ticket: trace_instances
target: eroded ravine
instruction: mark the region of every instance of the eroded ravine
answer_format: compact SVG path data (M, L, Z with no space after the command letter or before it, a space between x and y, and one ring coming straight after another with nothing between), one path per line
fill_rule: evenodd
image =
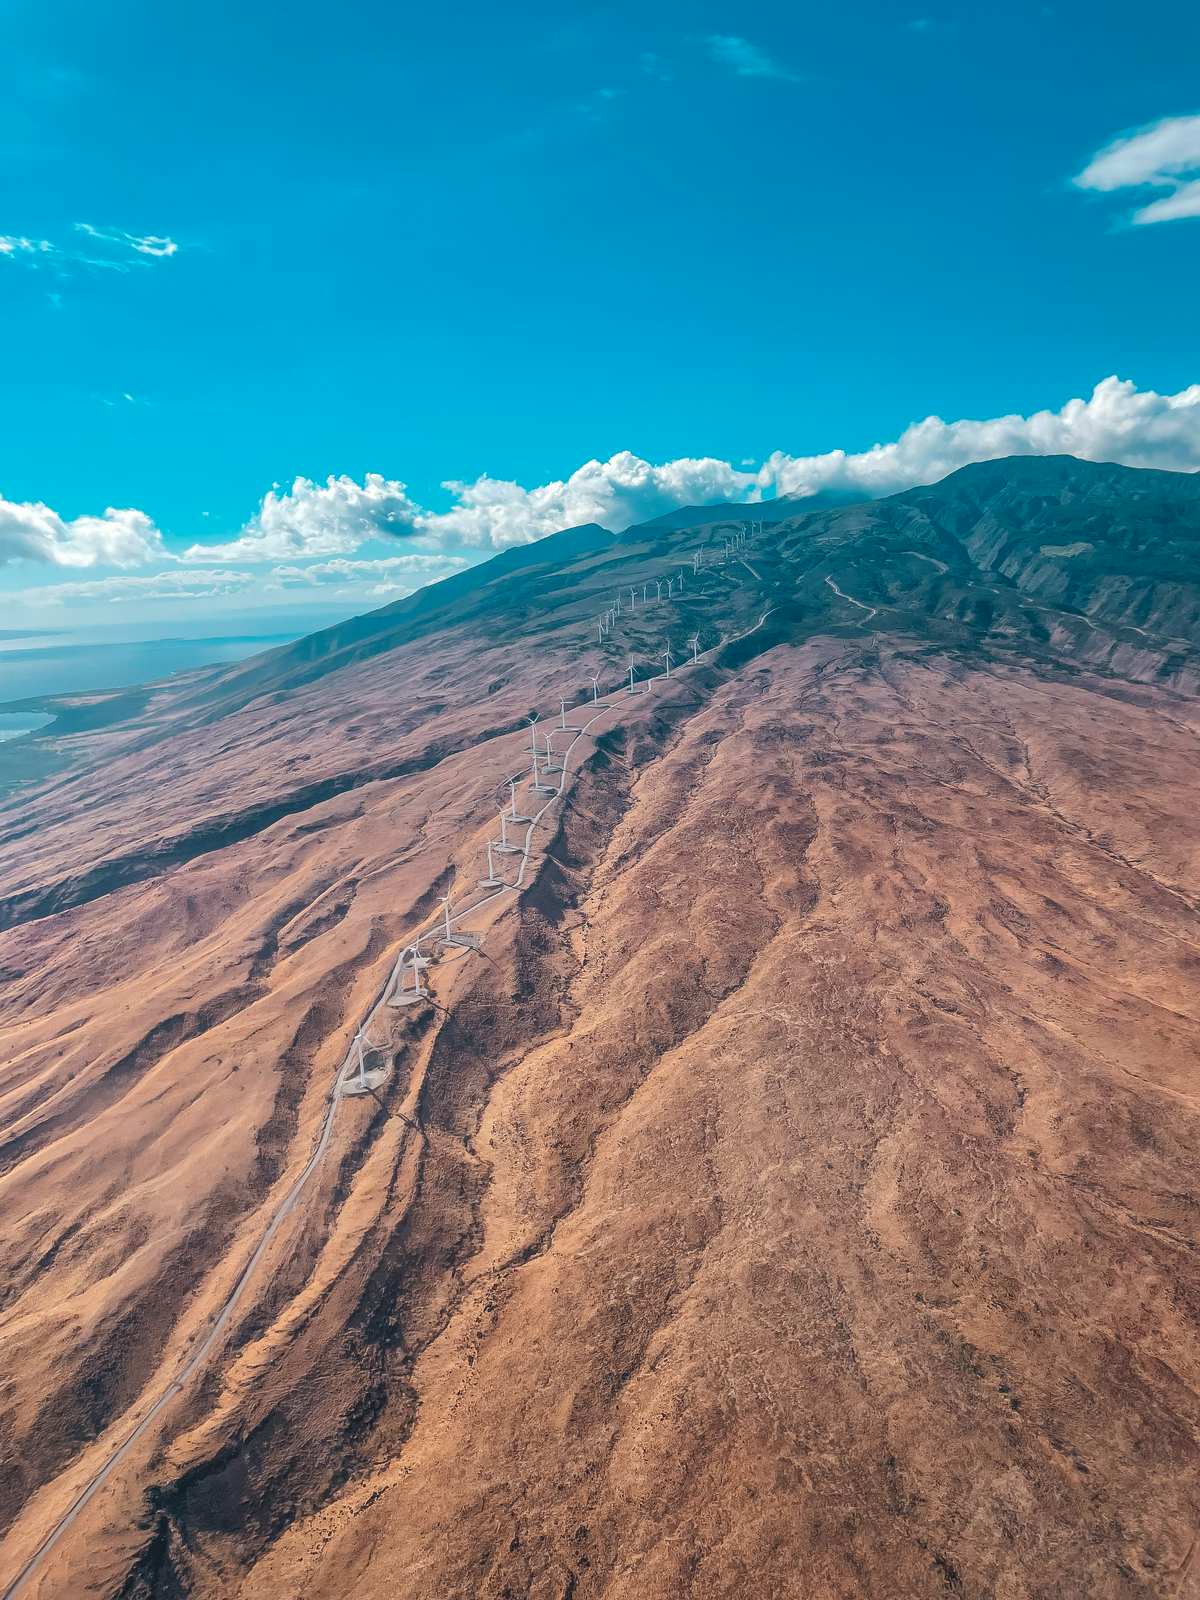
M455 1103L451 1140L475 1181L460 1203L469 1265L412 1367L417 1418L396 1455L277 1541L240 1590L245 1597L343 1589L424 1596L665 1596L794 1591L797 1551L829 1592L989 1593L1012 1562L1011 1537L1045 1575L1045 1593L1167 1593L1197 1467L1184 1395L1149 1376L1183 1328L1161 1286L1179 1266L1180 1202L1166 1199L1180 1147L1171 1078L1196 1042L1194 1021L1165 1015L1152 1125L1122 1122L1120 1077L1154 998L1150 969L1188 970L1181 928L1160 923L1156 955L1136 962L1121 925L1142 894L1136 879L1084 881L1068 830L980 763L949 775L961 747L934 722L907 722L869 665L844 657L814 695L812 654L783 651L724 689L640 779L569 917L575 948L544 944L538 964L563 963L567 1019L481 1090L487 1110L471 1137L477 1094ZM1099 1442L1092 1416L1125 1410L1174 1441L1183 1473L1159 1474L1157 1510L1130 1517L1128 1495L1149 1464ZM1038 893L1096 929L1086 967L1057 955ZM1111 1278L1103 1291L1077 1262L1118 1260L1152 1292L1160 1327L1145 1323ZM992 706L1034 729L1041 690L1008 683ZM1176 1214L1148 1229L1137 1190ZM1050 1541L1049 1527L1078 1527L1077 1541ZM982 710L996 689L971 680ZM699 836L723 843L696 861Z
M456 984L452 1009L436 1024L426 1058L385 1092L385 1101L401 1093L420 1133L402 1206L384 1203L319 1314L334 1345L319 1361L327 1382L334 1370L344 1410L335 1429L340 1477L353 1470L361 1433L368 1462L382 1434L398 1443L415 1413L409 1374L423 1352L441 1337L466 1293L465 1275L478 1253L486 1166L470 1147L492 1085L545 1039L561 1035L574 965L560 929L594 871L596 854L631 798L627 743L636 743L643 763L695 701L685 695L663 706L632 741L621 730L607 737L571 790L565 820L548 844L543 866L512 921L475 975ZM286 1352L273 1375L275 1462L268 1469L252 1396L237 1423L236 1497L248 1511L235 1554L242 1562L305 1504L331 1492L330 1464L307 1437L314 1402L306 1374L297 1397L287 1396ZM209 1563L227 1576L219 1511L230 1482L230 1450L226 1446L210 1461L193 1464L172 1487L154 1491L157 1521L149 1550L136 1563L177 1564L176 1582L195 1584ZM255 1321L267 1326L304 1282L315 1253L300 1249L281 1273ZM353 1172L343 1158L337 1182L341 1207L353 1206L356 1181L378 1186L381 1170ZM336 1220L327 1212L320 1221L321 1233L331 1233ZM360 1158L368 1142L354 1146Z
M130 1595L333 1592L661 1596L727 1594L750 1579L789 1593L776 1551L797 1549L833 1592L864 1592L886 1567L912 1594L990 1593L1016 1517L1056 1593L1083 1571L1098 1594L1124 1566L1130 1593L1163 1594L1195 1475L1187 1400L1166 1377L1190 1314L1161 1289L1184 1266L1194 1221L1179 1183L1196 1027L1186 1001L1194 938L1185 907L1155 887L1182 871L1125 822L1115 783L1101 819L1067 735L1085 705L1093 748L1150 737L1130 710L1090 689L988 674L862 640L773 650L685 714L606 735L579 781L533 891L455 981L451 1024L411 1023L403 1071L347 1131L280 1272L141 1481L155 1484L148 1521L120 1495L91 1526L109 1584ZM1148 1471L1138 1455L1098 1448L1091 1413L1134 1418L1177 1452L1153 1516L1118 1513ZM1189 744L1159 754L1158 815L1185 814ZM1144 1288L1159 1327L1135 1316L1111 1277L1114 1261ZM356 935L357 959L336 981L354 992L373 948ZM955 1473L983 1459L979 1497L965 1504ZM1053 1521L1082 1530L1075 1546L1045 1544ZM1078 1260L1099 1262L1100 1286L1075 1276ZM935 1428L945 1460L923 1448Z

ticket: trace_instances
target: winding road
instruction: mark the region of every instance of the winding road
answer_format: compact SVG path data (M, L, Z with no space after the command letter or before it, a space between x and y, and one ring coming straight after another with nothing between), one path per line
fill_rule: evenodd
M826 576L824 581L840 598L866 612L867 616L862 619L862 626L878 613L878 608L869 606L853 597L843 592L831 576Z

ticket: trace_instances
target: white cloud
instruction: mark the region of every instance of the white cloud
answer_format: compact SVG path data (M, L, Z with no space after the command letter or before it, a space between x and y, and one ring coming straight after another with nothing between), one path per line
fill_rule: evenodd
M812 494L823 489L854 490L871 497L889 494L919 484L929 484L967 463L1010 455L1071 454L1085 459L1185 471L1200 470L1200 384L1171 395L1138 390L1134 384L1112 376L1097 384L1089 400L1072 399L1058 411L947 423L934 415L907 428L898 440L855 455L837 451L814 457L794 457L777 452L767 458L759 474L760 483L782 493Z
M122 247L127 247L139 254L154 257L170 257L178 252L178 244L168 237L151 235L139 236L119 229L109 230L99 229L88 223L75 223L76 230L96 240Z
M779 64L762 48L737 35L714 34L707 37L709 54L713 60L742 77L774 78L798 83L798 75Z
M205 601L233 596L264 600L282 590L336 589L337 595L360 599L399 598L472 563L465 558L439 554L412 554L374 560L335 559L305 566L279 565L270 571L178 566L145 575L116 575L95 579L42 585L13 592L7 597L15 603L36 607L82 606L135 603Z
M42 255L54 252L55 247L50 241L42 239L35 240L24 236L0 235L0 254L14 260Z
M347 475L329 477L323 486L298 476L286 493L274 488L265 495L257 514L235 540L217 544L194 544L185 551L183 559L190 562L221 560L269 561L349 554L373 537L411 533L417 511L402 482L369 472L361 485Z
M1111 376L1096 386L1089 400L1073 399L1057 411L946 423L934 415L912 425L896 440L855 454L839 450L805 458L775 451L758 467L705 457L652 464L626 451L605 462L589 461L568 478L532 488L484 476L469 484L449 483L458 503L447 513L419 512L413 519L419 532L451 546L496 549L527 542L564 527L594 520L617 532L682 505L758 499L771 494L807 496L828 489L880 496L936 480L967 463L1008 455L1060 454L1186 471L1200 470L1200 384L1170 396L1138 390L1134 384Z
M287 588L313 587L334 584L357 584L375 582L370 593L391 592L411 593L426 584L472 564L467 559L444 554L414 554L393 557L355 560L338 558L305 566L285 565L273 567L270 577L272 585Z
M92 603L167 600L179 601L204 600L241 593L259 581L255 573L220 569L187 571L174 568L166 571L144 576L116 576L99 579L47 585L15 592L11 598L24 604L52 606L83 602Z
M1133 187L1165 187L1170 193L1135 210L1131 219L1137 226L1200 215L1200 114L1162 119L1115 140L1096 154L1073 182L1079 187L1103 193Z
M565 479L528 489L514 482L482 476L471 483L452 481L444 485L456 497L457 505L447 513L419 512L414 519L417 530L452 545L495 550L527 542L563 528L595 521L616 531L684 504L739 498L754 488L756 476L715 458L683 458L655 466L626 450L603 462L590 460Z
M218 544L192 544L182 566L141 579L105 578L56 588L80 600L159 595L198 598L212 592L206 585L219 583L295 589L334 585L357 597L403 594L469 564L479 555L536 540L562 528L595 521L617 532L677 507L837 490L871 498L934 482L967 463L1011 455L1069 454L1087 459L1182 471L1200 471L1200 383L1166 396L1111 376L1097 385L1088 399L1071 399L1059 410L949 423L933 415L907 428L898 439L855 453L833 451L809 457L774 452L758 465L704 457L652 463L628 451L584 464L566 478L531 487L487 476L446 485L455 503L445 512L416 506L401 481L369 473L361 484L346 476L329 478L323 486L299 477L288 490L273 489L238 538ZM0 502L0 561L27 560L60 567L135 566L170 559L157 528L143 512L126 509L66 522L45 505ZM417 545L385 557L349 559L363 546L388 534L414 539ZM209 571L200 564L256 564L258 572Z
M169 557L160 534L150 518L139 510L107 508L102 516L86 515L67 521L43 503L16 503L0 498L0 566L20 560L71 568L98 566L134 567Z
M75 223L75 231L94 241L101 249L84 251L70 243L60 244L51 240L4 234L0 236L0 257L34 266L43 266L61 275L75 268L88 268L125 273L136 267L147 267L151 258L166 258L176 254L179 247L175 241L165 236L137 235L118 229L104 230L87 223Z

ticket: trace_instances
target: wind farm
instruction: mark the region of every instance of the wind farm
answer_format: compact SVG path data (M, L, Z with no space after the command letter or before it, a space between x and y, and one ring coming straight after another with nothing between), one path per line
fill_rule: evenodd
M1061 1305L1074 1291L1061 1257L1044 1254L1036 1339L1004 1273L1070 1216L1049 1127L1103 1116L1115 1080L1099 1054L1044 1039L1081 1019L1073 985L1091 986L1039 895L1106 925L1088 960L1131 971L1134 927L1156 926L1157 968L1184 998L1185 889L1169 856L1105 807L1077 776L1103 758L1111 787L1130 737L1156 748L1169 838L1187 837L1189 661L1114 618L1089 625L1059 609L1049 652L1038 613L941 534L918 550L906 507L800 514L749 541L752 520L546 542L542 562L469 586L390 612L387 647L364 655L365 626L324 641L332 669L313 680L306 649L221 671L92 736L104 755L56 794L35 798L43 856L7 837L4 960L24 973L4 1025L19 1079L5 1137L29 1221L12 1235L15 1261L42 1260L67 1164L83 1231L28 1277L21 1322L0 1322L8 1358L82 1408L93 1370L123 1374L93 1435L64 1452L47 1415L18 1417L27 1478L2 1547L9 1596L77 1588L99 1552L129 1575L160 1559L198 1594L219 1565L251 1597L344 1586L366 1535L380 1553L374 1583L463 1591L484 1549L525 1581L480 1489L491 1469L534 1471L527 1515L584 1526L595 1472L616 1473L609 1511L627 1491L628 1449L689 1461L688 1546L715 1505L730 1518L770 1412L756 1388L727 1416L695 1409L708 1385L691 1374L723 1350L804 1404L836 1448L835 1480L865 1498L874 1562L893 1562L916 1593L935 1568L888 1509L891 1481L868 1466L890 1448L922 1495L921 1539L962 1556L948 1517L954 1475L921 1453L927 1424L880 1411L898 1346L921 1393L955 1397L939 1435L999 1486L1013 1456L1046 1496L1090 1489L1075 1457L1043 1453L1064 1407L1082 1464L1104 1463L1123 1500L1147 1479L1138 1458L1105 1450L1094 1419L1139 1402ZM98 1250L95 1139L126 1165L121 1228L154 1219L98 1302L169 1308L121 1344L60 1319L70 1273ZM1091 1143L1096 1184L1165 1183L1184 1155L1175 1102L1141 1097L1153 1142ZM131 853L118 800L167 749L178 776L156 795L171 861ZM1001 1261L949 1302L935 1252L958 1209ZM90 1023L72 988L46 1007L38 962L79 963L104 937L105 1009ZM1121 528L1147 513L1142 481L1068 469ZM1057 1340L1098 1398L1081 1409L1037 1374L1041 1339ZM278 770L319 750L294 800L262 821L254 812L271 750ZM920 500L920 516L952 529L988 489L980 478ZM1150 1285L1166 1242L1111 1235L1125 1272ZM1149 1002L1130 991L1115 1006L1128 1063L1142 1058ZM804 1562L844 1562L845 1541L802 1519ZM978 628L959 619L985 591L1005 627L981 655ZM573 1395L581 1476L563 1481L562 1395ZM1176 1004L1162 1070L1183 1074L1192 1036ZM1028 480L1030 503L1046 500L1043 468L1006 468L995 505ZM806 1336L749 1334L766 1305L784 1307ZM869 1385L830 1337L840 1318L873 1363ZM951 823L993 863L977 878L947 846ZM999 1515L980 1537L981 1562L1012 1566ZM920 1167L930 1210L915 1207L896 1173L931 1147ZM770 1534L751 1520L745 1559L771 1573ZM186 1275L165 1285L137 1274L172 1248ZM701 1458L725 1454L718 1496L701 1486ZM291 1507L275 1533L264 1513L286 1481ZM1114 1300L1105 1314L1128 1342L1144 1338ZM767 1497L798 1512L809 1502L790 1481ZM658 1591L669 1594L682 1570L664 1546ZM587 1573L612 1560L589 1532ZM1137 707L1103 687L1117 668ZM416 710L400 728L395 683Z

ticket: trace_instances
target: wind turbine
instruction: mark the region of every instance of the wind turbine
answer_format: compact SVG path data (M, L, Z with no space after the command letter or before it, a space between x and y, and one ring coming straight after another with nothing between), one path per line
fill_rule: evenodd
M516 798L518 782L516 778L508 779L510 790L510 808L507 819L516 823L527 822L533 820L528 816L518 813Z
M630 609L631 611L636 608L635 591L632 585L629 590L630 600Z
M600 700L598 691L599 673L590 677L593 689L593 706L599 708L607 708L609 703Z
M578 726L566 724L566 707L568 702L566 697L560 697L560 731L569 732L577 732L582 731Z
M414 944L402 951L398 964L398 983L387 1004L394 1007L415 1003L428 998L429 992L422 982L422 969L428 965L428 961L420 955L418 947ZM409 966L413 980L411 988L404 988L403 983L403 973L405 969L405 957L411 955Z
M444 919L443 943L470 951L477 951L481 944L481 935L454 930L450 906L451 897L448 893L442 900Z
M487 876L480 883L480 887L487 888L496 888L504 886L504 880L498 877L494 867L493 858L493 841L489 840L487 844ZM503 827L504 819L504 814L501 810L501 821Z
M498 853L507 854L520 853L519 847L510 842L507 836L507 825L509 818L502 807L500 811L501 836L500 840L494 847ZM489 842L489 867L490 865L490 851L492 846Z
M690 642L693 649L693 664L697 663L699 654L698 647L699 633L691 638Z
M665 658L666 664L666 672L665 674L668 679L671 675L671 655L669 642L662 653Z
M533 756L531 790L536 793L550 795L554 794L558 791L552 786L541 781L538 765L538 757L535 749Z
M629 664L629 676L630 684L628 693L632 695L636 693L634 685L634 679L635 663L631 657Z

